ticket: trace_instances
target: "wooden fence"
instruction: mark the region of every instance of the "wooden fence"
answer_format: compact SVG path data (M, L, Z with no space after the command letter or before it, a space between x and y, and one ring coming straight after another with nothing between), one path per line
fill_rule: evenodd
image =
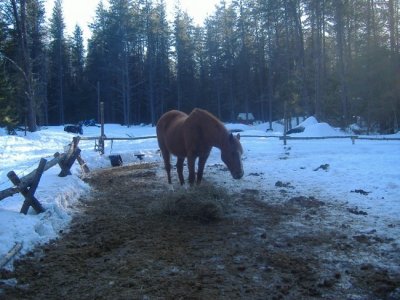
M364 140L387 141L400 141L400 138L376 137L369 137L352 135L342 136L337 136L315 137L294 137L286 135L251 135L243 134L239 135L244 138L277 138L283 141L285 146L288 140L315 140L338 139L350 139L354 145L356 140ZM83 137L80 139L88 141L93 140L95 143L94 149L104 155L105 147L105 141L109 141L113 144L114 141L128 141L150 139L154 139L158 136L151 136L129 137L111 137L109 138L104 135L97 137ZM104 129L102 132L104 133Z
M112 143L115 141L128 141L139 140L150 139L154 139L157 137L155 136L151 136L131 137L113 137L109 138L104 135L97 137L82 137L81 140L84 140L88 141L92 140L96 142L94 147L95 151L99 151L102 154L104 154L105 148L105 141L111 141Z
M271 135L241 135L241 137L250 138L278 138L281 140L283 140L285 145L288 140L317 140L338 139L350 139L354 145L356 140L365 140L386 141L400 141L400 138L382 137L372 137L360 136L353 135L341 136L334 136L318 137L320 136L312 137L296 137L285 135L281 136Z
M72 142L66 152L61 154L55 152L53 160L48 161L42 157L39 163L38 168L20 179L13 170L6 175L14 185L14 186L0 192L0 201L17 193L20 193L26 198L20 212L26 214L31 205L37 213L42 213L44 209L34 195L42 175L45 171L58 164L61 169L59 176L63 177L71 174L70 169L76 159L81 166L84 173L88 173L89 169L83 160L80 155L81 151L78 146L79 141L84 140L88 141L92 140L95 141L95 150L104 155L104 142L108 140L112 142L117 141L128 141L148 139L153 139L157 136L125 137L117 137L107 138L104 133L104 128L100 137L74 137ZM313 137L295 137L284 135L285 136L265 135L247 135L245 134L240 137L247 138L278 138L284 141L284 146L290 140L311 140L334 139L350 139L354 145L356 140L398 141L400 141L400 138L374 137L362 137L353 135L345 136Z
M89 172L89 169L83 160L80 155L81 149L79 149L78 144L81 138L79 137L74 137L72 142L66 152L61 154L57 152L52 160L48 161L42 157L37 168L27 175L21 178L13 171L10 171L7 176L13 184L14 186L0 192L0 201L17 193L21 193L25 199L20 212L26 214L30 206L38 213L45 212L39 200L35 197L35 193L43 173L57 164L61 167L61 171L58 176L63 177L71 174L70 169L75 161L77 160L85 173Z

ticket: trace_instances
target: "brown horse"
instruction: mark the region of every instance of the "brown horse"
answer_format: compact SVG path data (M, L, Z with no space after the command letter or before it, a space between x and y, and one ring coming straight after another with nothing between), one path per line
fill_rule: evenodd
M186 157L189 171L189 182L192 186L195 180L195 162L198 157L197 183L201 183L205 164L213 146L221 149L221 158L228 168L235 179L240 179L244 173L241 158L243 150L239 140L241 135L233 136L217 118L207 111L200 109L195 109L188 115L175 109L164 114L159 120L156 127L158 143L164 160L165 167L168 177L168 181L171 185L171 177L170 172L171 168L170 161L170 154L177 156L177 170L180 183L184 185L183 170L183 164Z

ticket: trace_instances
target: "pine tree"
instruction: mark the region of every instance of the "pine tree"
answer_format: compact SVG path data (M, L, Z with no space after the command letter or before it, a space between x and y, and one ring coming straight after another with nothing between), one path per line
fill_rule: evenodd
M146 3L145 13L146 17L146 60L145 65L147 97L151 124L155 125L158 118L165 111L168 104L166 100L169 80L169 56L170 34L168 24L166 18L165 3L162 1L153 6L150 1Z
M27 20L28 20L28 28L27 28L29 39L28 45L32 63L32 69L34 85L33 86L34 91L35 107L37 118L37 123L40 125L48 125L47 106L47 57L45 41L46 39L45 16L44 0L31 0L27 2L27 6L29 13Z
M107 52L107 45L106 34L108 23L108 17L107 12L102 1L100 1L96 9L96 14L94 19L90 26L92 32L91 37L88 41L88 49L86 59L85 78L87 80L90 98L88 102L90 102L93 110L97 112L96 117L97 121L100 122L100 102L102 101L106 103L106 121L111 122L109 112L111 92L110 82L106 56Z
M65 27L62 4L62 0L55 0L50 27L50 37L49 62L49 76L48 74L49 81L48 86L49 108L49 122L52 124L65 124L65 117L66 101L65 97L68 68L68 58L67 45L64 30L65 32Z
M196 89L196 72L195 55L194 28L192 20L187 13L179 10L175 13L174 27L175 47L176 69L177 99L176 108L180 110L189 111L193 106L193 101Z
M29 131L33 132L37 130L36 110L35 87L34 77L33 74L32 59L30 51L29 21L30 11L29 1L21 0L18 2L15 0L11 0L11 4L13 19L13 24L16 35L16 43L18 46L17 51L16 60L8 59L16 68L18 73L19 73L21 85L21 89L19 93L24 99L20 108L23 108L23 112L19 114L24 117L26 123Z
M69 108L67 112L67 119L76 122L88 117L88 112L91 109L88 107L88 103L85 93L84 95L86 81L84 75L84 54L83 33L81 28L76 24L73 35L70 41L70 79L69 90L70 97L69 104Z
M13 47L10 44L11 37L9 28L10 28L8 20L6 20L5 15L6 7L5 3L0 2L0 127L6 127L10 130L18 124L18 107L16 101L12 101L16 96L12 88L12 85L10 81L11 73L9 72L10 66L10 62L8 58Z

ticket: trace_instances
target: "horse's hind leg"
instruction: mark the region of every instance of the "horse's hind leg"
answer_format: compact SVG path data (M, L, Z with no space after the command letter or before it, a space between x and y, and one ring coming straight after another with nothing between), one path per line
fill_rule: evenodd
M184 183L183 170L183 166L185 158L178 157L177 162L177 171L180 183L182 186Z
M187 157L187 161L189 172L189 184L192 185L194 184L195 180L195 163L196 157L194 156L189 156Z
M163 149L161 149L162 155L164 162L166 173L167 171L168 183L170 184L172 183L171 178L171 169L170 158L170 154L167 150Z
M205 164L209 156L210 152L207 153L199 156L198 166L197 177L197 184L200 184L202 179L204 170Z

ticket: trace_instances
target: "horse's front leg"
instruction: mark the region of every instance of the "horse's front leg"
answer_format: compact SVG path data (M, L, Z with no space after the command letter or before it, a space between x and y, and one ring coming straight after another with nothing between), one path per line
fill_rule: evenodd
M197 177L197 184L200 184L202 179L204 170L205 164L209 156L210 152L208 152L199 156L198 166Z
M185 158L184 157L182 158L183 157L178 157L176 167L177 165L177 171L180 183L182 186L184 183L183 170L183 166Z
M187 158L188 167L189 171L189 178L188 180L190 185L193 185L195 181L195 164L196 156L192 155L188 155Z

